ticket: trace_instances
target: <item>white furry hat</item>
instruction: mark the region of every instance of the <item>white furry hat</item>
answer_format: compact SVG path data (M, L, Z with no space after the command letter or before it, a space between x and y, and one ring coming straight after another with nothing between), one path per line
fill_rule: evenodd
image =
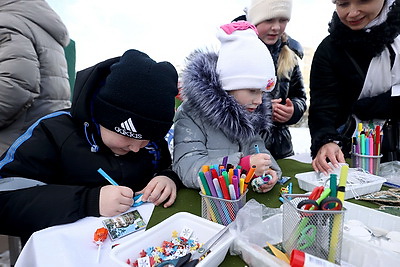
M264 91L271 91L274 87L276 82L275 69L271 55L265 44L258 38L258 34L255 26L246 21L238 21L226 25L222 25L218 31L217 36L221 43L216 69L224 90L232 90L254 88L258 88Z
M291 16L292 6L292 0L250 0L250 4L246 10L246 15L247 19L251 24L256 25L266 20L279 17L286 18L290 20Z

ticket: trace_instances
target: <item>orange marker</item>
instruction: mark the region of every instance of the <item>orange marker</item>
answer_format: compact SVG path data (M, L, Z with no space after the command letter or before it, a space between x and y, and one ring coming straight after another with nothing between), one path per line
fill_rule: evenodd
M232 178L234 174L234 169L229 169L228 174L229 180L229 184L232 184Z
M202 168L202 172L204 173L208 171L209 171L209 165L203 165Z
M250 169L246 176L244 183L244 191L246 191L247 187L254 175L255 169L256 171L256 167L254 164Z

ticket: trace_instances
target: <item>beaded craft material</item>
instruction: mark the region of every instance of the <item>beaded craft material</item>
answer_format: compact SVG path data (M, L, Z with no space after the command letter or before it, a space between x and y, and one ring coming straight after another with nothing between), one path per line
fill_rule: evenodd
M149 247L142 250L139 254L139 258L133 261L127 259L126 263L132 266L137 267L154 267L163 262L169 260L176 259L183 256L187 254L195 251L204 244L198 242L198 238L193 235L193 229L186 227L179 234L177 231L173 231L170 240L163 241L161 245L157 247Z

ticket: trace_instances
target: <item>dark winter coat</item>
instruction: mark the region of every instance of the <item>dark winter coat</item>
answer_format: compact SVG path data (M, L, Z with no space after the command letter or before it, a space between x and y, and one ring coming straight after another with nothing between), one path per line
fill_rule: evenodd
M294 155L292 140L288 126L298 123L302 117L307 108L306 100L307 98L304 86L303 77L296 58L296 60L289 60L295 64L283 67L283 73L277 75L277 83L271 95L272 99L282 98L281 104L285 104L288 97L293 102L294 112L291 119L284 123L274 122L272 127L267 134L262 134L267 148L276 159L280 159ZM270 51L276 69L285 62L287 62L287 58L279 58L280 55L284 46L288 47L287 53L283 57L295 57L304 58L303 49L300 43L293 39L284 32L282 36L274 45L266 45ZM234 21L247 20L246 15L242 15L232 20Z
M262 103L254 113L247 112L235 99L222 89L216 69L218 56L215 52L196 51L188 57L187 65L183 73L183 83L182 94L184 101L179 108L175 117L174 132L174 161L173 168L187 187L194 188L199 188L198 175L203 165L219 164L226 155L229 163L237 166L241 158L248 155L255 154L254 144L258 144L261 152L271 154L265 148L263 140L259 133L262 129L268 131L272 125L271 114L271 100L268 93L264 94ZM272 169L277 170L278 176L282 174L277 162L273 159Z
M130 152L125 155L117 156L103 144L99 135L98 126L93 121L91 113L91 105L93 96L109 73L111 65L120 59L113 58L77 73L73 105L70 112L62 112L54 113L42 118L36 123L14 144L10 148L0 161L0 174L1 178L12 177L24 177L41 181L47 185L16 190L0 192L0 233L28 238L33 232L50 226L72 222L87 216L99 216L99 200L100 188L109 183L97 171L100 167L120 185L128 186L135 191L142 190L155 175L166 175L178 183L180 178L169 168L171 164L171 158L167 144L165 140L152 140L146 148L136 153ZM2 183L0 179L0 191Z
M383 119L400 116L400 97L391 97L391 90L378 96L358 99L364 83L364 78L357 69L366 74L370 63L373 57L380 55L387 45L393 43L394 39L400 34L400 0L396 0L385 22L379 25L372 27L370 31L360 30L355 32L341 23L335 11L329 27L330 34L320 44L315 53L312 64L310 78L310 95L309 126L312 139L311 154L314 159L320 147L329 142L336 141L341 142L343 153L348 154L350 147L350 138L355 128L355 124L345 131L339 133L337 129L346 124L353 113L362 120ZM358 67L351 61L350 56L354 59Z
M281 98L282 100L281 104L285 104L288 97L293 103L294 111L293 116L285 123L274 122L269 138L266 138L266 146L270 151L273 156L277 159L288 157L294 154L291 135L288 126L299 122L307 108L306 101L306 92L304 86L303 77L296 59L296 64L291 67L284 75L278 75L277 83L274 89L271 93L272 95L272 99L276 99ZM285 42L279 41L273 45L266 45L270 51L276 67L283 63L281 63L279 57L281 53L283 45L288 45L290 53L296 54L299 58L303 58L303 51L301 45L295 40L284 34Z

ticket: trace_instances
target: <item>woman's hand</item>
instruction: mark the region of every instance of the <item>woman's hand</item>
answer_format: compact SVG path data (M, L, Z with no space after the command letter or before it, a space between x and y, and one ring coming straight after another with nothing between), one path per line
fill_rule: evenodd
M312 166L316 172L321 172L325 175L333 171L332 167L329 165L327 160L329 160L335 168L339 168L339 163L345 163L345 160L344 155L340 148L336 143L332 142L331 142L322 146L319 150L316 157L315 158L312 162Z

